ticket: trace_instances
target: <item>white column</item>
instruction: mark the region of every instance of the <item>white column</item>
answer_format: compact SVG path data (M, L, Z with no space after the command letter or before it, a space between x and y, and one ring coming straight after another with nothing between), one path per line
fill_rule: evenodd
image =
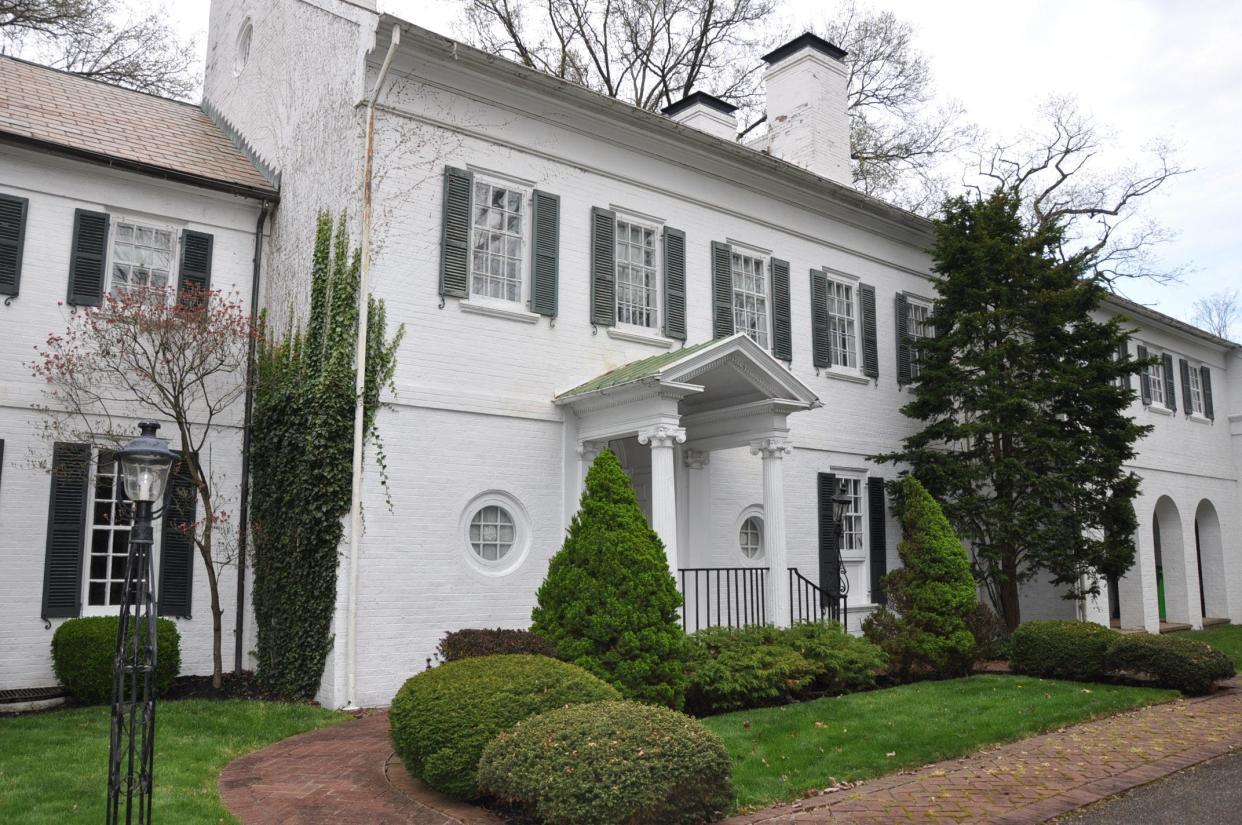
M683 548L686 552L687 567L711 567L711 527L710 453L702 450L687 449L682 452L688 478L687 485L687 496L688 548Z
M601 451L607 447L607 441L587 441L578 442L577 453L579 458L574 507L572 515L576 513L585 487L585 477L591 466Z
M763 471L764 545L769 566L768 579L768 621L779 627L787 627L790 622L790 599L788 575L783 470L783 457L792 450L784 438L767 438L750 443L751 453L762 457Z
M661 424L639 431L638 443L651 445L651 483L652 527L660 537L664 544L670 571L675 577L678 569L676 491L674 453L674 444L686 442L685 428L673 425Z

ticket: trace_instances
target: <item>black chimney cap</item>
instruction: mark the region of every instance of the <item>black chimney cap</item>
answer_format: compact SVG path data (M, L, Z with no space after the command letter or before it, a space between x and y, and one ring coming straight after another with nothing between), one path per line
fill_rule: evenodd
M696 104L701 104L727 115L733 114L738 108L716 97L701 91L697 91L666 107L661 110L664 115L671 117Z
M836 46L811 32L807 32L775 49L761 58L771 66L797 51L808 46L830 57L843 61L848 53L844 50Z

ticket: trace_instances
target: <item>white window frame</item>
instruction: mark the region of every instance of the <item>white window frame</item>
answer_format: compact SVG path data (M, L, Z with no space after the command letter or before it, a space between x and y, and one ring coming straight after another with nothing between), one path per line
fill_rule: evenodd
M1164 372L1164 351L1150 347L1148 347L1148 357L1156 359L1156 363L1147 365L1145 369L1148 380L1151 406L1166 410L1170 409L1165 391L1166 387Z
M773 312L772 301L770 254L753 247L731 243L730 265L731 287L731 298L734 332L743 332L765 350L771 351L773 335L772 316ZM738 279L748 274L743 270L739 270L734 264L734 257L752 260L758 264L761 269L760 279L764 290L762 294L738 286ZM739 321L739 312L759 314L758 308L759 298L763 303L763 320L762 327L757 334L764 340L757 340ZM753 298L756 307L753 311L743 306L739 311L738 296Z
M1205 404L1201 369L1203 365L1187 360L1188 368L1187 374L1188 378L1188 390L1191 403L1191 408L1187 411L1190 416L1201 418L1205 418Z
M116 557L121 559L120 577L113 577L109 568L105 572L105 578L97 579L92 574L93 543L97 527L95 523L99 470L99 460L101 453L112 453L114 462L113 485L113 514L116 506L116 490L123 490L119 464L115 457L117 450L92 448L90 466L87 482L88 486L88 508L82 545L83 563L81 583L81 611L83 616L115 616L119 603L111 603L109 588L105 583L104 605L92 605L90 601L90 586L94 581L113 582L124 580L124 564L128 554L128 548L118 554L111 542L115 542L115 535L110 540L110 550L107 565L110 569ZM158 567L161 531L153 529L153 541L151 549L150 579L153 590L158 591ZM112 534L119 532L114 525L101 528ZM130 528L132 532L132 509Z
M467 293L469 302L511 309L524 309L528 307L530 288L530 253L533 236L532 217L534 187L528 183L487 172L474 171L471 187L471 212L469 222ZM516 300L475 292L475 277L474 260L476 233L481 230L475 224L475 213L478 207L476 187L481 184L520 193L521 216L519 236L520 246L516 260L518 271L517 281L519 292Z
M853 375L861 375L861 305L859 292L860 280L852 276L826 269L828 296L827 314L829 327L829 340L830 370ZM848 338L854 363L852 364L838 362L838 350L836 319L846 318L853 323L853 333ZM833 311L838 288L848 288L850 292L849 302L852 312L851 316L844 316Z
M531 545L531 520L525 508L515 496L503 490L487 490L473 497L462 510L459 523L459 534L462 553L468 565L476 572L489 577L497 577L507 575L520 567L528 556ZM514 540L510 550L498 560L486 560L475 550L471 537L471 526L477 513L487 507L499 507L508 512L514 527Z
M843 482L848 483L850 488L847 494L854 500L850 508L846 513L840 539L839 551L843 559L848 555L852 560L865 559L868 551L867 490L867 478L865 473L835 470L838 490L833 493L838 494Z
M931 321L932 316L933 302L914 296L906 294L907 315L906 322L906 334L911 343L935 337L935 331ZM922 366L921 357L916 347L912 346L910 350L910 377L913 382L919 380ZM915 317L917 310L923 310L925 315L921 324ZM927 334L918 334L915 329L920 326L925 330Z
M181 227L154 218L124 213L109 213L109 233L106 256L107 260L104 289L104 295L112 295L115 287L114 268L118 265L117 256L117 245L120 241L120 226L125 225L169 233L170 239L170 265L167 285L163 288L168 299L175 295L180 275L180 261Z
M736 520L734 534L738 543L738 551L744 561L749 562L764 562L766 558L766 522L762 505L754 504L743 509ZM742 531L752 519L757 522L758 532L758 553L753 556L747 555L745 547L742 543Z
M657 335L661 333L663 317L662 297L663 293L661 234L663 230L663 224L650 218L614 208L615 217L614 226L614 276L615 308L618 327L624 330L628 329L644 335ZM653 243L652 288L653 296L651 324L644 325L622 320L621 287L620 269L624 264L617 253L622 242L620 236L622 223L629 226L651 231Z

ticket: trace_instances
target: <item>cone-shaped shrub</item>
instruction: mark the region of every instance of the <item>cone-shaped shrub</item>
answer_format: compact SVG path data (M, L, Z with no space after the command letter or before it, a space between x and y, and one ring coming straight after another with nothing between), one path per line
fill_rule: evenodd
M585 492L561 550L553 557L532 614L532 630L555 645L560 658L580 666L617 687L626 698L679 709L684 701L685 681L682 668L686 640L677 615L681 600L673 576L669 571L662 542L647 523L629 481L614 453L604 450L587 473Z
M884 586L894 612L882 610L867 618L863 628L867 638L883 648L900 676L907 677L915 668L926 669L941 675L962 675L973 664L975 641L968 624L978 601L975 583L965 549L938 504L918 480L908 475L900 483L896 503L903 530L898 550L904 566L885 577Z

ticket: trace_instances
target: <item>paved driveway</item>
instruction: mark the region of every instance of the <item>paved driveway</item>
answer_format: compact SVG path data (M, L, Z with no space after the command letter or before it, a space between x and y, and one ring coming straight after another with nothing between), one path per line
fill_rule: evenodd
M1171 776L1055 820L1057 825L1192 825L1234 825L1242 821L1242 753L1234 753L1179 772Z

